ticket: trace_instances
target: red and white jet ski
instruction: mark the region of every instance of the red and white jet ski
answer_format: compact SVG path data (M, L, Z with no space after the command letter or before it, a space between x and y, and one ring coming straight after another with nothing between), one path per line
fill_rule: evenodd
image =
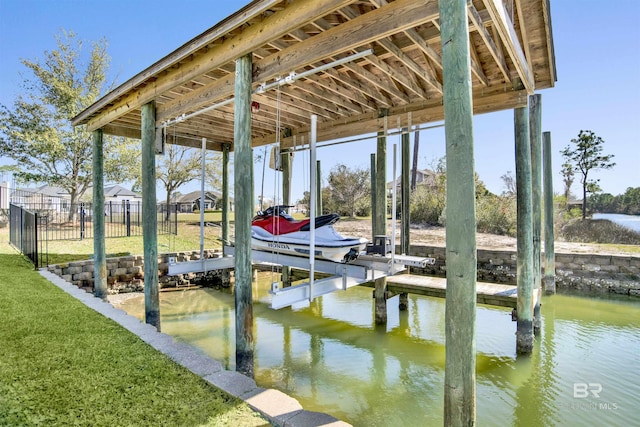
M308 256L310 252L310 219L294 220L287 212L288 206L279 205L270 207L264 211L260 211L252 220L252 249L301 256ZM333 224L339 220L340 216L334 213L320 216L315 218L315 257L338 262L346 262L355 258L366 246L367 240L362 238L344 237L333 228Z

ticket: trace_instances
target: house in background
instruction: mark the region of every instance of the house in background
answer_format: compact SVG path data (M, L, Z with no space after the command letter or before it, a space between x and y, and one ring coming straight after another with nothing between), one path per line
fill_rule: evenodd
M69 210L71 202L71 197L68 191L60 187L48 185L43 185L36 188L31 188L17 189L11 192L11 202L19 205L35 207L39 209L49 209L62 212ZM123 207L128 202L133 210L135 206L140 206L142 198L141 195L125 188L119 185L104 186L105 206L112 205L112 211L124 211ZM75 203L91 203L92 188L89 188L82 198Z
M126 212L128 207L129 212L137 212L142 210L142 198L141 194L134 192L116 184L117 185L104 186L104 196L105 212L109 214L121 212Z
M140 194L127 189L119 185L112 185L110 186L105 186L104 191L105 203L112 201L117 202L125 200L129 200L131 202L137 202L142 200L142 196Z
M422 170L418 169L416 172L416 187L424 186L428 188L436 188L438 184L438 180L441 174L437 172L427 169ZM389 181L386 185L387 191L390 196L392 193L391 191L393 187L393 181ZM397 191L400 191L401 183L401 179L400 176L396 177L396 187ZM413 168L411 172L413 174Z
M69 210L71 199L70 194L64 189L60 187L48 185L44 185L34 188L17 188L11 191L10 201L14 204L34 209L45 209L63 212Z
M194 191L186 194L181 194L172 198L170 203L177 204L179 213L190 213L200 210L200 201L201 191ZM216 209L222 200L222 196L220 193L213 191L205 191L204 206L205 210L212 210Z

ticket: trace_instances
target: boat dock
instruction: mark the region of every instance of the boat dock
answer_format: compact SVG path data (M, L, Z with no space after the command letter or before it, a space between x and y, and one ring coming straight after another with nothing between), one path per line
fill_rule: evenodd
M428 276L404 274L387 277L387 291L394 295L402 293L407 293L442 298L446 298L446 278ZM499 284L484 282L476 282L477 303L504 307L517 308L517 286ZM374 287L373 283L369 283L364 286Z

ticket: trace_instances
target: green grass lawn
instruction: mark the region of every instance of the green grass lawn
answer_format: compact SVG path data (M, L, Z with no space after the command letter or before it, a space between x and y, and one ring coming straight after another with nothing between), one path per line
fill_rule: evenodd
M114 322L93 311L40 276L26 260L7 244L7 234L4 228L0 233L0 426L73 425L100 426L254 426L270 425L241 401L216 388L172 361Z

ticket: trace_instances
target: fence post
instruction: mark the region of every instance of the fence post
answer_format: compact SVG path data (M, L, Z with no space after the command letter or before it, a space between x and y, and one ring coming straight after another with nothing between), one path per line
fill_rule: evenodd
M80 240L83 240L85 236L85 214L84 203L80 203Z
M34 247L33 250L33 254L34 268L37 270L40 266L38 250L38 230L39 220L37 212L34 212L34 222L33 243Z
M126 224L126 236L129 237L131 236L131 229L130 210L130 204L129 200L125 200Z

